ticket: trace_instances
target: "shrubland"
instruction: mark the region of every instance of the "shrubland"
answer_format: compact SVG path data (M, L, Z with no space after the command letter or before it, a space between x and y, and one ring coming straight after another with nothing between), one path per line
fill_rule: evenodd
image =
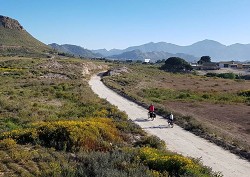
M212 170L202 165L197 159L193 159L166 151L166 144L156 137L147 135L140 127L127 119L127 115L108 103L107 101L99 98L92 92L87 82L91 74L104 69L107 64L103 62L93 62L76 59L53 59L13 57L0 58L0 172L0 176L98 176L217 176L221 174L212 172Z

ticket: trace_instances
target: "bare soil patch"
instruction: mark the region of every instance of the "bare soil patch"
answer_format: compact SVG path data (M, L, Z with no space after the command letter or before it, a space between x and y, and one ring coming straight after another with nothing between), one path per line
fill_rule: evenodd
M230 135L234 141L243 141L249 145L247 149L250 149L250 131L249 133L250 127L250 106L244 105L245 104L232 105L204 103L199 103L195 102L195 103L175 101L173 102L165 102L164 104L167 108L185 116L191 116L203 123L205 122L208 126L213 128L216 131L222 136Z
M233 93L237 92L241 90L246 90L250 88L250 82L248 81L237 81L228 79L214 78L204 77L206 76L200 77L188 75L177 76L171 75L167 75L164 77L160 78L156 78L154 82L159 86L163 88L168 88L176 90L189 90L199 92L205 91L208 92L228 92Z

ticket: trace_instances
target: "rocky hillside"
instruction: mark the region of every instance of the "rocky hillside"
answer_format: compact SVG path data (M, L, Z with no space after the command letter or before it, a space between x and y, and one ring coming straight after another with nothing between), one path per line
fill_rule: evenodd
M3 16L0 15L0 28L1 26L8 29L11 29L24 30L23 28L17 20L7 17Z
M85 49L82 47L75 45L65 44L61 45L54 43L48 45L50 46L54 49L58 50L60 52L71 54L78 57L78 56L82 57L91 58L103 57L102 56L101 54L97 54L92 52L89 50Z
M22 25L16 20L9 17L4 16L0 16L0 55L15 56L13 55L31 56L35 56L46 55L46 53L48 53L52 51L52 49L48 46L36 39L24 29Z

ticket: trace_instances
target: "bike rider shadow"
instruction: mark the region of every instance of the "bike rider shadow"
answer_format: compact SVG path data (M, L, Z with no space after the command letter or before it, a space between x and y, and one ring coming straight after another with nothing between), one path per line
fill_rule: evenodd
M142 118L137 118L133 121L136 122L146 122L150 120L143 118Z
M172 128L167 124L163 125L153 126L142 128L145 129L159 129L168 128ZM153 121L148 119L142 118L137 118L133 121L136 122L144 122Z
M167 125L157 125L159 126L154 126L142 128L145 129L162 129L165 128L163 129L167 128L171 128Z

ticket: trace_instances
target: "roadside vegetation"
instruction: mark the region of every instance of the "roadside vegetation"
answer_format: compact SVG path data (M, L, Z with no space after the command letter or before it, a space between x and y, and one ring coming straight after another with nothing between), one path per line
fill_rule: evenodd
M215 73L207 73L206 76L209 77L216 77L228 79L238 79L238 81L249 80L250 80L250 75L240 75L232 73L217 73L219 74Z
M106 100L98 98L91 90L87 82L91 74L107 68L107 63L103 62L93 62L76 59L53 59L14 57L1 57L0 63L0 176L77 176L151 176L155 177L172 176L220 176L220 173L215 173L209 168L202 165L199 160L186 157L167 151L165 143L156 137L147 135L140 127L127 119L127 115L108 103Z
M145 107L152 103L156 105L157 113L166 116L171 112L175 113L176 123L187 130L192 132L213 142L249 160L250 160L250 140L249 136L250 124L249 120L250 110L249 112L250 100L249 93L250 83L248 80L236 79L227 79L216 77L198 76L190 72L189 73L167 72L160 69L165 68L160 65L127 64L122 66L127 67L129 72L125 72L102 78L104 83L121 94L138 103Z

